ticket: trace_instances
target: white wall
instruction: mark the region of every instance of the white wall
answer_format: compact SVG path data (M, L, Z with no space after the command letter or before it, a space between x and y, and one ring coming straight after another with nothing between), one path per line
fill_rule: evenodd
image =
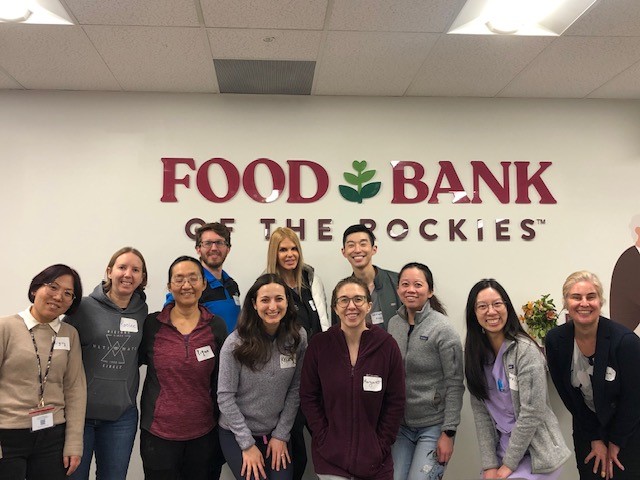
M562 280L574 270L586 268L599 273L608 293L611 272L619 254L633 242L627 224L640 210L640 103L627 101L483 99L281 97L0 91L0 145L2 173L0 216L3 224L0 257L4 277L1 315L25 308L27 287L33 275L51 263L66 262L79 270L87 293L101 280L109 255L123 245L135 245L146 257L150 273L147 291L150 309L158 310L163 302L168 264L179 254L194 254L193 243L184 233L184 224L195 216L211 221L224 217L235 217L233 248L225 266L245 292L265 266L266 244L259 218L272 217L283 227L286 218L307 219L307 239L303 244L305 260L316 267L328 290L351 270L340 254L341 231L364 217L378 220L379 251L375 259L378 265L397 271L406 261L423 261L433 269L437 293L449 309L451 320L464 337L463 310L469 288L482 277L496 277L506 288L517 306L548 292L560 304ZM162 192L162 157L191 157L198 166L213 157L225 157L241 170L254 159L267 156L285 168L288 159L307 159L322 164L330 173L330 188L324 199L309 205L287 204L286 195L271 204L258 204L241 191L227 204L208 203L195 189L195 172L191 172L191 189L177 187L178 203L160 203ZM441 160L452 161L465 187L471 190L471 160L482 160L497 174L502 161L529 161L533 172L541 160L554 163L542 176L558 203L541 206L533 189L529 204L501 203L483 186L481 205L452 204L447 195L441 195L439 204L392 205L391 161L412 160L426 165L426 182L433 187ZM337 192L353 160L366 160L383 184L380 194L360 205L344 201ZM479 468L472 416L466 398L455 453L447 474L448 479L474 478ZM409 225L409 235L402 241L391 240L382 227L393 218L403 218ZM319 218L333 218L334 241L318 242L312 227ZM428 242L418 235L418 226L425 217L438 219L439 240ZM468 219L464 229L470 239L449 241L446 226L449 219ZM542 219L533 241L521 241L519 223L523 218ZM502 218L511 219L511 241L496 242L491 224ZM554 403L570 443L569 416L555 396ZM129 479L142 478L137 446ZM485 241L475 239L475 219L485 220ZM573 463L566 464L563 480L577 478ZM224 181L212 179L213 190L224 194ZM271 187L265 175L258 182L262 193ZM307 193L314 188L309 176L304 178Z

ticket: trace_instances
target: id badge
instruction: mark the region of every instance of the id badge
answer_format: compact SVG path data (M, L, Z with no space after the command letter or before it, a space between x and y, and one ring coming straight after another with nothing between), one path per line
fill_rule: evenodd
M381 311L375 311L370 313L372 324L376 325L383 324L384 320L383 315Z
M28 412L31 418L31 431L33 432L53 427L54 423L53 415L54 407L49 405L45 405L45 406L32 409Z
M382 391L382 378L378 375L369 374L363 376L363 391L378 392Z

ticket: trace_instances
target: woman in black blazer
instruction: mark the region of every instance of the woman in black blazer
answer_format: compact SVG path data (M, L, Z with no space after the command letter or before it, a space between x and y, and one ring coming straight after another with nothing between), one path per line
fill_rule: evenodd
M596 275L586 271L581 271L570 274L563 286L564 305L567 310L571 321L550 331L545 339L548 364L552 379L561 398L573 417L573 435L577 465L581 479L640 479L640 359L640 338L626 328L600 315L604 300L602 285Z

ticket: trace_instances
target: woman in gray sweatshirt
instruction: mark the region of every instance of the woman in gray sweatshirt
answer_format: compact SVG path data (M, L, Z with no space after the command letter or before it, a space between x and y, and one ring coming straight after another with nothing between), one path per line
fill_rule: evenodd
M288 480L292 479L291 457L287 443L298 410L300 374L307 343L305 330L297 322L293 300L283 280L275 274L264 274L256 280L246 296L236 330L229 335L221 350L218 390L220 444L229 467L236 479L277 479Z

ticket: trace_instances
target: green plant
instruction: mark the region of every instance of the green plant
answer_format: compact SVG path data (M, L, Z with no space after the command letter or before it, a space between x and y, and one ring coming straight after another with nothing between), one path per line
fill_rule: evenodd
M376 170L366 170L367 165L367 161L353 161L352 166L356 174L345 172L343 175L346 182L357 187L355 188L345 185L339 185L339 191L342 197L348 201L353 202L362 203L363 199L372 198L379 192L381 186L381 182L375 182L367 183L376 175Z
M531 301L522 306L524 314L519 317L520 321L525 324L530 335L539 340L543 345L547 332L557 325L558 314L553 299L550 299L550 294L545 294L539 300Z

